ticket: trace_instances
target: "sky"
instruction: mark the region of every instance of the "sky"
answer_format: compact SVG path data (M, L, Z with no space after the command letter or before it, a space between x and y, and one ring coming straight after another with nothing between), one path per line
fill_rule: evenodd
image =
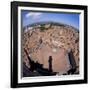
M22 20L21 18L22 22L22 26L24 27L28 25L33 23L40 22L51 21L65 24L70 25L78 29L79 29L79 14L77 13L66 13L58 12L60 13L52 12L35 12L24 10L22 10L21 15Z

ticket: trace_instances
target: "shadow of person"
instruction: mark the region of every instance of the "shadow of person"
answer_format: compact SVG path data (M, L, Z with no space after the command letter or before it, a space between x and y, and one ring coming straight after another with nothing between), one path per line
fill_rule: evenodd
M49 71L52 72L53 71L52 68L52 56L49 56L49 61L48 59L49 67Z

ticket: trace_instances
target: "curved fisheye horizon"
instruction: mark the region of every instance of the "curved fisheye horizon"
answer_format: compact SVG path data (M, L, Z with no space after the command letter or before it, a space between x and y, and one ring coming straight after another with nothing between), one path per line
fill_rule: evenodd
M43 21L39 22L35 22L27 25L22 28L25 30L25 28L31 27L37 25L50 24L54 24L60 26L64 26L71 27L78 31L79 31L79 28L77 28L71 25L65 23L52 21Z
M25 27L32 24L37 23L39 23L42 22L40 23L45 22L52 22L59 23L71 26L77 29L78 31L79 29L79 15L81 14L75 13L69 13L59 12L61 13L53 12L32 12L24 10L23 9L21 13L22 21L22 27Z

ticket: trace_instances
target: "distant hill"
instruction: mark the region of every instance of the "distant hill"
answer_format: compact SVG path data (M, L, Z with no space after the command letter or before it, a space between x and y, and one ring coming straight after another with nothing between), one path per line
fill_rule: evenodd
M73 28L79 32L80 31L76 28L72 26L58 22L48 21L44 21L46 22L38 22L30 24L24 27L23 30L24 30L29 27L34 27L40 25L44 25L48 24L58 26L68 27Z

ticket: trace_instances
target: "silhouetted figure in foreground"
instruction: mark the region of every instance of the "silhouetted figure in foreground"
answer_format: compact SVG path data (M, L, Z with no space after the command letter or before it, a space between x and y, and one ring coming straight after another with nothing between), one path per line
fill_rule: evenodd
M52 72L53 71L52 68L52 56L49 56L49 61L48 59L49 65L49 71Z
M71 65L71 68L68 72L68 74L74 74L76 70L76 64L73 54L72 50L71 49L69 53L68 53L70 65Z

